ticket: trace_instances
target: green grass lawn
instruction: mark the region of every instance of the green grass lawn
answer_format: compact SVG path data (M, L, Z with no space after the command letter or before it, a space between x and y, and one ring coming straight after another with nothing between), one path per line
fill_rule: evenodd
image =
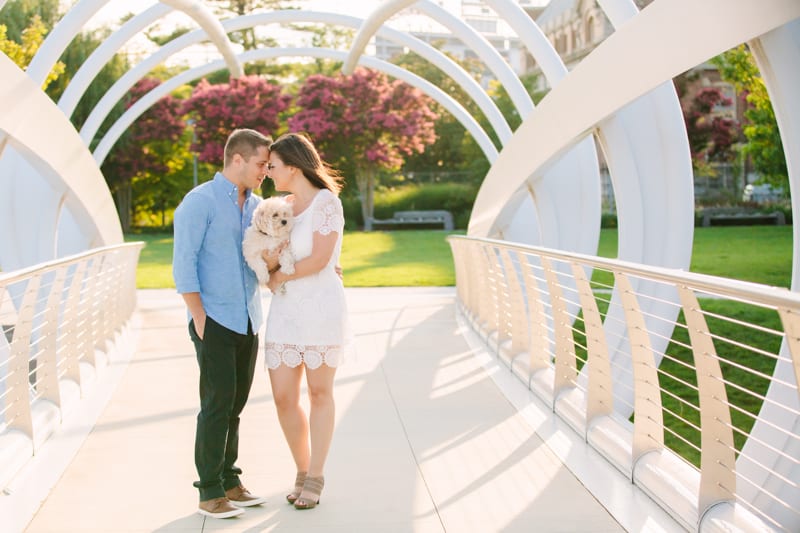
M791 280L792 250L792 226L733 226L703 227L695 229L691 262L689 270L693 272L788 288ZM597 254L602 257L615 258L617 254L617 229L603 229L601 233ZM608 285L613 284L613 276L606 272L597 272L592 281Z
M345 232L341 262L345 275L345 285L349 287L394 286L452 286L455 282L451 251L446 239L449 233L438 230L407 230L383 232ZM778 286L788 287L791 279L792 244L792 226L725 226L696 228L690 271ZM126 235L128 241L145 241L137 272L137 287L142 288L174 288L171 271L172 251L172 236L167 234ZM617 230L602 230L597 254L604 257L617 257ZM610 275L603 282L610 283Z

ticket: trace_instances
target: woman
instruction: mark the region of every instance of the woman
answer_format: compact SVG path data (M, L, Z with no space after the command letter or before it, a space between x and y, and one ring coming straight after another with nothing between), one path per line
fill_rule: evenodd
M324 482L323 470L333 434L335 412L333 394L333 384L336 368L341 361L344 347L347 314L342 282L335 269L340 255L344 223L342 205L337 195L341 188L340 176L323 162L309 139L299 134L285 134L270 145L268 177L273 180L276 190L289 192L285 199L293 206L294 222L289 245L295 258L295 271L291 276L277 270L271 274L268 286L273 293L265 333L265 357L279 420L297 468L295 487L286 499L298 509L310 509L318 505ZM300 404L300 389L304 369L310 398L310 412L308 418ZM275 255L266 258L270 267L276 267Z

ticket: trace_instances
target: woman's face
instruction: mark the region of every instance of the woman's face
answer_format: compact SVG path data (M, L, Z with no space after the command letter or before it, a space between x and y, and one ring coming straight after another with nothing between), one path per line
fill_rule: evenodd
M271 152L269 156L269 162L267 166L267 174L269 178L273 180L276 191L288 191L293 168L286 165L275 152Z

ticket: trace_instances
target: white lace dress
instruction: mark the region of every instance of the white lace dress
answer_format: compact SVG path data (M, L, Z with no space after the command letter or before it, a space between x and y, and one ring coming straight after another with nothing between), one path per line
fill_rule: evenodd
M265 339L265 358L267 368L274 369L283 364L293 368L304 362L307 368L316 369L324 363L331 367L336 367L342 362L345 346L348 342L347 325L347 311L342 281L336 273L335 268L340 256L344 224L342 204L338 197L326 189L320 189L309 207L295 217L291 238L291 249L297 262L311 255L314 231L324 235L335 231L338 235L334 251L328 263L319 273L289 281L285 285L285 290L272 295L266 326Z

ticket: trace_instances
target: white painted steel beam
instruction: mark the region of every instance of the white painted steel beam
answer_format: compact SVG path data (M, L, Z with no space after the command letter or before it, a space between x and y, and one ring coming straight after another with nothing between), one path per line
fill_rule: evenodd
M785 340L767 394L767 398L751 431L754 438L749 439L737 461L737 475L749 481L737 482L737 488L744 499L784 524L791 524L790 530L800 530L800 517L797 512L800 507L800 486L796 483L800 476L800 465L791 462L787 457L800 458L800 444L789 436L800 434L800 416L788 417L786 411L800 412L800 398L797 393L797 377L800 373L800 353L791 351ZM786 158L793 213L800 213L800 154L797 149L800 144L800 102L797 97L800 75L797 64L800 53L800 19L771 31L748 43L756 61L769 93L778 124ZM796 292L800 291L800 223L793 224L793 263L791 289ZM792 313L782 313L785 331L796 331ZM757 457L761 464L774 465L772 470L767 470L750 458ZM767 498L760 487L768 488L775 498ZM791 476L781 475L776 472L792 472Z
M386 0L381 4L364 20L362 25L355 37L349 53L346 58L342 67L342 71L345 75L349 75L353 73L370 40L386 21L394 15L409 6L414 4L417 0Z
M507 92L519 115L524 120L532 111L534 107L532 100L517 75L495 48L482 35L469 25L440 6L428 0L419 0L414 7L448 28L456 36L460 39L484 62Z
M107 92L87 119L80 132L85 143L90 143L102 123L119 100L124 97L133 85L170 56L206 38L203 30L196 30L171 41L120 78ZM389 28L382 28L379 33L388 39L401 43L431 62L453 78L477 103L492 125L503 143L511 137L511 131L497 106L481 87L459 66L439 51L421 41ZM309 12L288 10L254 14L223 21L224 31L231 32L268 23L317 22L354 27L361 23L361 19L329 13Z
M72 78L59 100L58 107L70 118L81 98L99 72L128 41L156 21L171 12L173 8L163 3L157 3L124 23L121 27L102 42L86 60Z
M63 209L68 210L91 247L122 242L122 232L117 212L104 178L88 150L80 140L70 122L35 82L4 55L0 53L0 78L4 80L0 87L0 129L7 137L8 146L16 153L20 154L31 164L42 181L31 188L36 194L31 196L30 177L9 172L0 172L0 243L0 263L5 271L12 270L54 258L58 224Z
M56 25L42 44L27 70L28 75L41 86L47 76L72 39L78 34L93 15L110 0L79 0ZM182 11L194 19L207 33L214 44L226 60L228 67L233 75L237 77L242 75L243 71L235 58L235 52L219 21L211 12L205 4L198 0L161 0L162 2Z
M469 233L478 236L491 234L494 216L528 176L540 170L593 130L596 126L631 102L681 73L729 48L777 27L800 16L800 3L790 0L771 0L768 6L757 0L741 0L735 11L725 8L729 5L723 0L708 0L699 4L690 0L672 0L668 2L657 1L612 35L580 64L548 95L524 122L489 173L475 203ZM726 24L720 24L720 17L727 15ZM693 17L686 17L686 12L693 12ZM714 27L717 31L709 32L708 27ZM680 33L673 31L677 27L682 28Z
M365 21L358 33L342 70L346 74L352 72L356 59L363 55L366 46L381 24L393 15L412 5L417 9L445 26L469 46L494 74L507 91L519 114L524 118L533 110L533 104L524 87L517 76L497 51L481 34L440 6L426 0L413 1L409 0L389 0L376 9Z
M456 101L437 87L423 79L394 65L369 57L362 57L360 63L369 68L379 70L419 88L438 102L457 118L475 139L489 161L494 161L497 156L497 151L491 140L474 118ZM95 149L94 154L97 165L101 164L114 144L135 119L161 98L184 84L220 69L223 65L222 61L217 61L185 71L156 87L141 98L122 115L112 126ZM345 57L345 52L318 48L291 48L289 49L261 49L248 51L239 56L243 63L277 57L298 56L305 57L318 57L341 60Z
M196 20L200 28L170 41L149 57L124 74L106 93L96 105L81 127L80 134L86 145L90 145L95 135L105 119L120 99L124 97L133 85L167 58L188 46L209 39L216 45L224 59L224 68L228 69L232 77L241 77L244 72L223 26L203 4L195 0L161 0L166 4L185 12ZM144 12L138 17L149 17L150 13Z

